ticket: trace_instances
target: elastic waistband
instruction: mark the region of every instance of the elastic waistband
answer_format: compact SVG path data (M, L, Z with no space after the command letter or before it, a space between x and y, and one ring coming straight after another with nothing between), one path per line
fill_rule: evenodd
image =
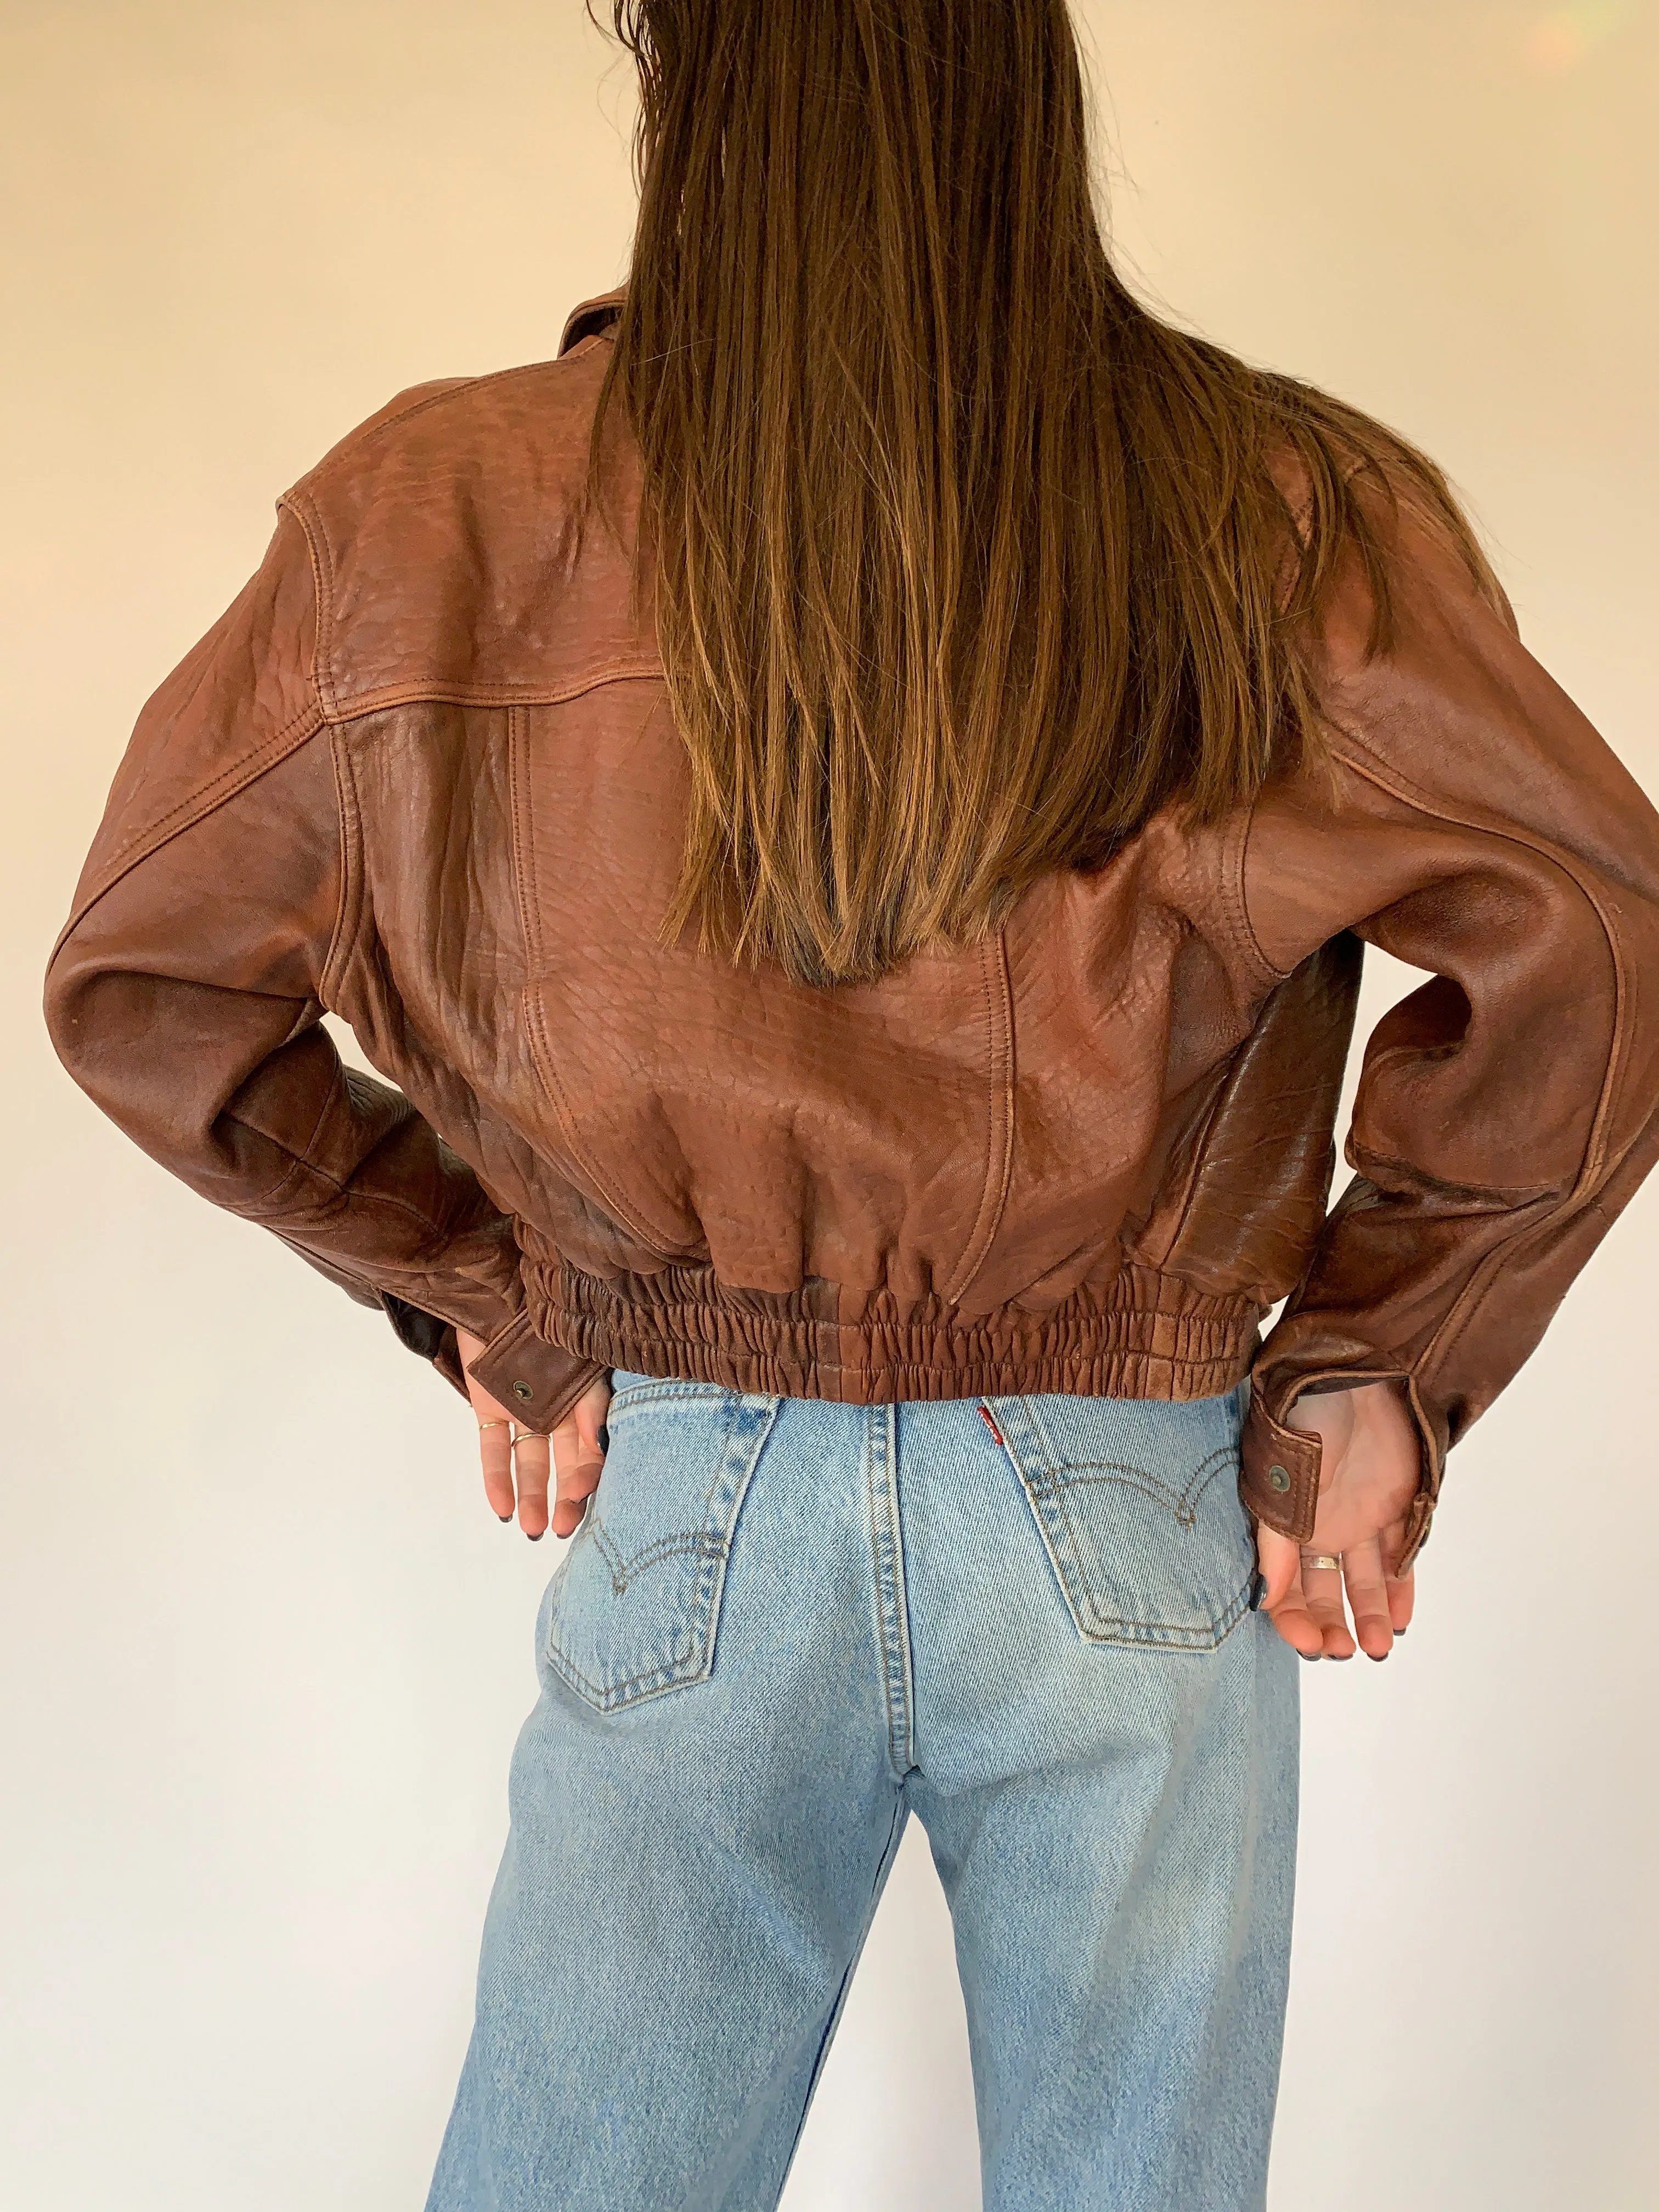
M1255 1351L1261 1309L1251 1299L1207 1294L1155 1269L1129 1262L1103 1285L1085 1285L1047 1314L1008 1308L967 1320L939 1298L908 1307L884 1292L866 1302L855 1318L842 1318L840 1287L818 1280L786 1295L739 1290L720 1284L708 1267L678 1267L613 1279L526 1266L526 1291L535 1333L593 1364L659 1376L710 1382L738 1390L859 1404L1048 1392L1177 1401L1224 1395L1243 1377Z

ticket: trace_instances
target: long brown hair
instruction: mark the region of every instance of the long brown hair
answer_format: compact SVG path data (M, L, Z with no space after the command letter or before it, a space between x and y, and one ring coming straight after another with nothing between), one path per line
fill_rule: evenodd
M620 393L644 466L637 584L649 562L667 689L692 770L682 872L665 933L696 924L702 945L820 983L876 976L930 942L966 942L993 926L1040 873L1096 866L1171 800L1208 819L1249 799L1271 769L1318 743L1306 641L1345 544L1356 545L1370 576L1380 645L1389 608L1384 544L1353 471L1404 495L1450 533L1485 590L1498 587L1437 468L1399 437L1306 385L1260 370L1150 314L1114 270L1094 211L1085 81L1065 0L613 0L613 30L638 64L640 211L629 283L593 428L588 491L604 502L608 408Z

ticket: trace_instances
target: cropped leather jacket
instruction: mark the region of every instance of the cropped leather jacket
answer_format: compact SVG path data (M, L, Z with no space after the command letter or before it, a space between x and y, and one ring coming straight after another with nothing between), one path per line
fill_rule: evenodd
M1055 1390L1187 1400L1252 1380L1241 1487L1252 1512L1294 1537L1311 1533L1321 1446L1286 1421L1298 1393L1375 1377L1402 1380L1422 1437L1413 1551L1426 1529L1448 1449L1509 1379L1654 1155L1659 1090L1659 820L1630 775L1447 552L1405 532L1392 643L1368 657L1370 608L1354 562L1317 642L1329 758L1269 781L1251 806L1206 827L1165 811L1099 871L1043 878L992 939L920 955L877 982L817 989L658 941L678 865L687 774L652 632L631 617L625 546L574 516L617 294L577 309L556 361L406 392L346 439L279 502L277 529L258 574L141 713L48 972L49 1028L70 1073L140 1146L209 1199L270 1229L461 1384L456 1328L487 1340L473 1372L530 1425L550 1429L608 1366L855 1403ZM1347 1147L1356 1178L1328 1212L1338 1103L1366 943L1427 973L1369 1039ZM341 1064L324 1012L343 1018L385 1084Z

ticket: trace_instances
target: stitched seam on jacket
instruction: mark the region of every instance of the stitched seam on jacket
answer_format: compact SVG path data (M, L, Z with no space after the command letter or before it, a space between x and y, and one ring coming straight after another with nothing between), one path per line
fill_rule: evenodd
M1073 1389L1079 1371L1102 1367L1122 1374L1156 1366L1166 1371L1169 1381L1194 1381L1201 1386L1182 1393L1152 1394L1160 1402L1188 1403L1234 1389L1250 1371L1251 1333L1243 1326L1218 1351L1200 1356L1153 1352L1104 1340L1096 1346L1046 1353L1012 1347L1003 1356L989 1355L967 1364L939 1364L889 1358L868 1363L820 1358L796 1364L813 1376L849 1376L858 1380L875 1376L935 1381L953 1385L929 1402L1013 1395L1020 1389ZM781 1394L751 1386L716 1381L714 1387L744 1395L775 1396ZM573 1351L561 1338L547 1339L600 1372L611 1363L593 1359L586 1352ZM1035 1367L1072 1380L1049 1383L1013 1379L1029 1375ZM651 1341L673 1352L690 1349L655 1330ZM829 1401L859 1405L893 1401L858 1398ZM1104 1395L1146 1395L1146 1392L1108 1391ZM637 1345L642 1334L636 1331L629 1343ZM555 1326L567 1316L554 1313ZM981 1378L963 1382L964 1376Z
M613 682L662 680L660 656L645 655L608 661L553 684L514 685L449 683L432 680L392 685L343 698L335 691L325 707L325 719L336 726L402 706L433 703L496 708L561 704Z
M285 509L292 515L305 541L313 579L313 630L307 673L314 693L321 702L324 629L331 614L331 586L325 553L319 552L319 539L320 526L314 532L301 503L284 495L276 501L279 517Z
M1063 1342L1046 1345L1024 1337L975 1343L986 1331L925 1328L921 1334L959 1340L943 1362L905 1354L899 1340L913 1333L900 1325L817 1324L781 1317L761 1328L750 1315L739 1340L725 1342L718 1323L731 1317L720 1306L684 1300L668 1310L607 1295L595 1310L561 1296L551 1300L542 1291L551 1336L576 1356L593 1358L593 1344L667 1346L691 1366L676 1379L696 1379L699 1368L730 1372L738 1366L769 1364L818 1376L909 1375L951 1380L956 1386L945 1395L963 1395L963 1376L1050 1370L1074 1373L1080 1366L1162 1367L1176 1374L1206 1376L1224 1366L1234 1384L1246 1370L1260 1307L1244 1297L1207 1302L1227 1310L1194 1316L1196 1339L1158 1345L1156 1334L1137 1340L1148 1324L1180 1316L1155 1305L1115 1309L1090 1316L1091 1327L1069 1329ZM829 1348L831 1344L856 1356L839 1358ZM714 1326L685 1328L687 1318ZM744 1384L769 1393L770 1385Z
M319 562L328 579L328 599L319 599L315 666L315 685L326 702L335 694L328 653L332 643L332 550L312 489L395 428L404 426L429 409L487 386L543 374L562 366L559 356L550 361L519 365L480 377L444 380L443 388L414 402L348 441L346 451L331 460L325 460L278 499L277 506L293 510L313 547L313 564ZM327 609L328 635L324 638L325 605Z
M326 994L343 980L344 969L360 943L366 896L361 845L361 809L349 747L334 742L337 732L331 728L331 746L341 827L341 890L334 933L318 988L319 1001L335 1012ZM402 1210L428 1230L434 1238L447 1241L451 1235L419 1209L404 1206ZM310 1159L310 1150L325 1116L320 1112L304 1157L304 1164L331 1182L336 1181ZM361 1202L400 1204L381 1194L360 1191L353 1194ZM342 1066L324 1109L337 1091L348 1091ZM336 1182L342 1192L350 1186Z
M333 928L318 983L319 1000L332 1012L361 933L364 895L361 854L361 807L348 749L331 726L329 735L338 817L340 889Z
M1015 1086L1013 1014L1004 931L1000 931L981 947L981 977L986 1007L988 1070L988 1120L984 1177L979 1206L957 1274L943 1295L952 1303L958 1301L979 1273L990 1251L1002 1217L1012 1178L1014 1142Z
M1237 945L1271 987L1286 980L1296 969L1281 968L1269 959L1255 931L1249 917L1246 885L1249 844L1260 799L1260 791L1253 795L1239 824L1229 833L1227 842L1235 848L1227 859L1223 875L1224 898L1233 925Z
M512 830L512 866L514 891L526 959L526 976L539 978L541 957L541 932L530 882L531 869L527 845L530 833L527 759L524 758L526 746L521 708L516 704L507 709L509 804Z
M131 871L288 757L324 726L320 708L313 703L292 718L278 732L169 809L151 828L112 854L93 887L72 913L53 948L52 961L89 913Z
M574 1117L557 1071L545 1024L539 977L540 927L533 893L533 809L522 715L509 708L509 789L513 830L514 867L531 976L520 997L530 1037L532 1062L554 1107L567 1146L603 1204L617 1221L658 1257L673 1258L674 1244L650 1231L631 1206L618 1197L577 1133Z
M341 884L333 931L318 985L318 1001L333 1012L331 997L360 940L365 895L361 854L361 807L348 749L330 729L331 755L339 817ZM337 1073L304 1151L288 1179L303 1164L343 1192L350 1187L327 1175L310 1157L329 1107L342 1091L349 1097L343 1065ZM419 1209L404 1206L401 1209L437 1238L448 1235ZM354 1194L359 1202L400 1204L377 1194L359 1191Z
M528 986L520 997L530 1035L532 1062L554 1107L567 1146L606 1211L655 1257L672 1261L678 1255L673 1243L649 1229L613 1188L607 1176L601 1173L588 1150L576 1133L574 1119L554 1061L538 986Z
M314 607L311 680L325 720L329 719L332 689L330 658L332 635L334 575L331 547L319 514L304 494L291 492L277 501L278 510L292 513L306 539L313 571Z
M805 1293L766 1294L763 1307L744 1306L741 1288L720 1281L708 1262L671 1255L669 1267L644 1279L659 1294L641 1301L614 1287L606 1275L574 1271L583 1292L633 1311L739 1315L765 1323L861 1329L861 1321L836 1322L791 1302ZM1174 1272L1130 1256L1103 1285L1101 1300L1089 1303L1086 1312L1227 1322L1238 1312L1259 1310L1259 1302L1245 1291L1214 1291L1200 1289ZM963 1324L940 1297L908 1302L894 1314L881 1313L868 1325L879 1334L893 1326L930 1328L943 1335L982 1334L995 1325L988 1317L975 1316ZM1029 1332L1072 1325L1076 1293L1056 1307L1035 1310L1003 1308L1008 1327ZM1127 1279L1148 1278L1153 1296L1112 1295ZM665 1291L660 1277L671 1279Z

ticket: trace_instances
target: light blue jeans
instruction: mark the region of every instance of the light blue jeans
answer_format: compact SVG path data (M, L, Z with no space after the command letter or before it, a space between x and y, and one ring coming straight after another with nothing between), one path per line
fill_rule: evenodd
M1183 1405L1048 1395L860 1408L616 1373L603 1479L544 1597L536 1632L543 1692L513 1759L510 1837L486 1919L474 2031L428 2212L759 2212L775 2207L908 1814L922 1820L951 1910L970 2040L986 2212L1237 2212L1262 2205L1286 1984L1296 1831L1297 1686L1295 1656L1248 1602L1255 1562L1236 1484L1243 1393Z

